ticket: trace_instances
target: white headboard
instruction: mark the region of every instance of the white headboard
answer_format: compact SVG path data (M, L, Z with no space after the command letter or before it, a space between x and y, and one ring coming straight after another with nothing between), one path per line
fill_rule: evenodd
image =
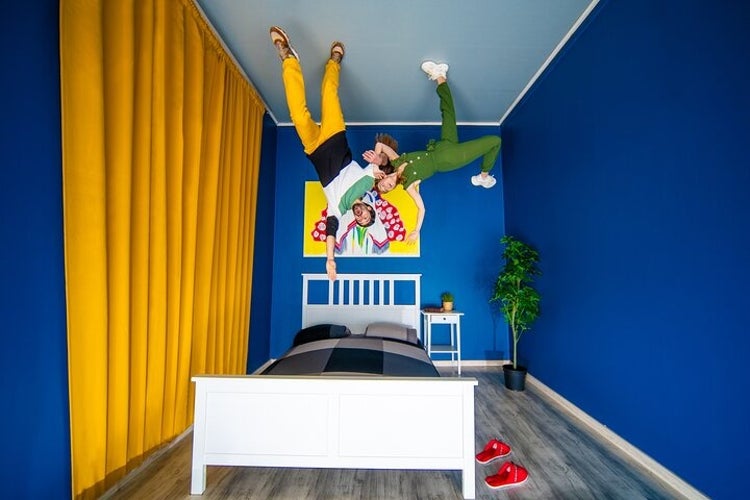
M336 281L330 281L326 274L305 274L303 276L302 301L302 327L328 323L339 324L349 327L353 334L364 333L367 324L380 321L399 323L415 328L420 333L421 274L338 274Z

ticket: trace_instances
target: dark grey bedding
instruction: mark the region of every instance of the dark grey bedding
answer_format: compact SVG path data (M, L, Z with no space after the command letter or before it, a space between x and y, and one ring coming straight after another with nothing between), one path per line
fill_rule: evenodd
M332 338L310 341L293 347L261 373L265 375L368 375L438 377L439 373L422 347L409 342L394 339L355 335L338 338Z

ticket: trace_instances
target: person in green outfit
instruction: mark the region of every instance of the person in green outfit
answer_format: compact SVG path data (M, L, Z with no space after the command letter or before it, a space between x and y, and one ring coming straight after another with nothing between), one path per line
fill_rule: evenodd
M376 188L382 193L388 193L400 183L414 201L418 210L416 227L406 238L406 242L413 244L418 240L425 213L425 206L417 188L422 181L439 172L449 172L465 166L482 156L481 172L471 177L472 185L492 188L497 180L489 173L494 166L501 147L501 137L489 135L463 142L459 142L452 95L446 79L448 64L425 61L421 67L431 80L437 81L436 91L440 99L440 108L442 117L441 136L439 141L431 140L426 150L400 154L382 142L378 142L373 150L365 152L363 156L366 161L380 163L384 154L395 168L394 172L376 182Z

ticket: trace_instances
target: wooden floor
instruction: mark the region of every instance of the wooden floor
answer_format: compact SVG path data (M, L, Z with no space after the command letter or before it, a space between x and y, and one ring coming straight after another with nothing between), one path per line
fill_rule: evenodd
M480 382L476 390L476 450L480 451L488 440L495 437L509 444L513 451L508 458L530 471L526 483L502 490L491 490L484 482L485 476L496 473L502 459L487 465L477 465L476 499L670 499L679 497L636 466L614 454L563 416L529 388L521 393L504 389L501 368L463 369L463 376L474 377ZM189 495L192 438L189 434L148 466L104 497L114 499L244 499L249 500L286 499L293 500L316 499L461 499L460 471L406 471L224 467L208 467L206 492L201 496Z

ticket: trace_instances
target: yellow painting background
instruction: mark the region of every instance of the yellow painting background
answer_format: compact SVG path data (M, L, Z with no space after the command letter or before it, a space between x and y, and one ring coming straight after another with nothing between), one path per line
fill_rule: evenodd
M316 181L305 181L304 221L303 228L303 257L325 256L325 243L321 241L316 241L310 234L316 222L320 219L321 213L328 205L320 182ZM395 190L381 196L397 209L406 229L406 236L416 227L417 211L415 203L402 187L398 186ZM420 241L413 245L408 245L403 242L392 241L387 252L380 255L370 255L374 257L420 257ZM336 257L346 257L349 255L343 254Z

